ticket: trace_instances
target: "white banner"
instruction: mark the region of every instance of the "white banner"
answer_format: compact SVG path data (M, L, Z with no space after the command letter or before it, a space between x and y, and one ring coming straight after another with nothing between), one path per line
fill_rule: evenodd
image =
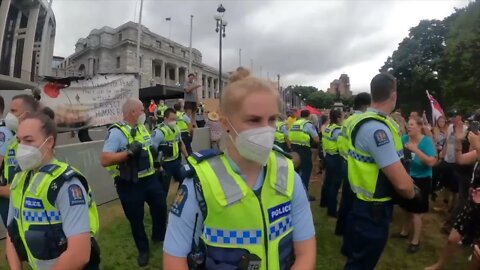
M41 86L41 101L42 105L50 107L55 113L55 119L59 131L74 130L94 126L100 126L110 124L122 120L122 104L129 98L139 98L139 86L138 79L133 75L108 75L106 76L98 76L88 79L76 81L72 81L69 87L59 83L53 82L43 82Z

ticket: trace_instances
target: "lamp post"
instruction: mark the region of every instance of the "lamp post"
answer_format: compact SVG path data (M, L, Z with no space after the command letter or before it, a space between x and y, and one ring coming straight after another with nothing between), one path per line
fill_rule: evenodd
M223 19L224 12L226 11L222 4L221 3L217 9L218 14L214 17L216 21L216 32L219 33L219 95L221 98L223 88L222 79L222 39L225 38L225 27L227 26L227 22Z

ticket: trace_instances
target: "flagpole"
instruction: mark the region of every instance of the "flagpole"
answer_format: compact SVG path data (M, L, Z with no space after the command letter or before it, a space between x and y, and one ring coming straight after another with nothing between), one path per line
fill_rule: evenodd
M193 24L193 15L190 15L190 34L189 51L189 59L188 74L192 73L192 42Z
M140 3L139 20L138 24L137 37L137 70L140 76L140 64L141 66L140 59L140 50L141 36L142 28L141 24L142 20L143 2L143 0L141 0Z

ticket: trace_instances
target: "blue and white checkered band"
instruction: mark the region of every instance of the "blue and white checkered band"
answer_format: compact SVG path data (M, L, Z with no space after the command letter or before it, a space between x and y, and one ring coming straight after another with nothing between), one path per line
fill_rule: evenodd
M24 210L23 212L23 216L26 222L31 222L48 224L52 222L56 222L61 221L61 215L59 211L36 211Z
M203 234L207 241L208 242L218 244L243 245L254 245L263 244L262 239L262 230L227 230L204 227Z
M288 215L286 218L277 223L270 226L269 235L269 240L272 241L280 237L281 236L291 228L293 227L293 223L291 215Z

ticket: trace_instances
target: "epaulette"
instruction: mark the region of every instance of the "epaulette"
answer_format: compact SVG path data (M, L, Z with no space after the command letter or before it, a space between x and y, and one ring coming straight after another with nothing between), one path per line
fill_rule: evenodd
M110 130L114 128L120 128L118 127L123 126L126 124L122 121L114 123L107 127L109 128L106 129Z
M205 150L200 150L202 151L192 153L191 157L195 159L197 163L199 163L210 158L220 155L224 154L223 153L222 151L214 149L209 149Z
M51 174L52 174L61 166L54 164L47 164L49 165L42 166L39 171L40 172Z
M292 159L291 155L283 150L282 148L276 145L273 145L272 150L276 151L276 152L280 153L286 157L290 159Z

